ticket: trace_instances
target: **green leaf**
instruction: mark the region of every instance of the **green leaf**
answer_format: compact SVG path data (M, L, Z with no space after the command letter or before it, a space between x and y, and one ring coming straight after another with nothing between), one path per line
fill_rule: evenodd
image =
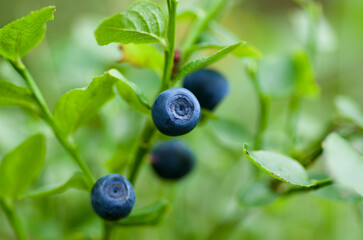
M296 75L294 69L294 63L290 56L280 56L278 57L272 57L264 59L260 62L256 77L260 88L263 95L272 98L282 98L287 97L294 93L296 84L295 83Z
M125 45L121 45L123 55L121 61L122 62L126 62L136 67L140 67L152 69L154 71L160 76L162 75L164 63L164 57L154 46L147 44L127 44Z
M84 174L81 172L75 172L71 177L71 178L61 185L55 186L46 186L35 189L28 192L27 196L34 198L47 197L53 195L62 193L70 189L77 189L81 190L90 191L91 187L91 186L88 185L88 181Z
M37 104L34 98L31 93L27 88L21 87L6 81L0 80L0 106L19 106L24 107L35 110Z
M247 188L241 192L239 198L238 197L239 203L239 204L245 207L259 207L263 206L268 205L276 201L279 196L274 192L271 189L266 183L258 182L256 182L252 184Z
M363 159L361 155L344 139L336 133L331 133L325 140L323 145L326 163L329 172L335 181L343 186L356 190L359 194L363 195Z
M96 39L99 45L106 45L110 43L124 43L122 44L134 43L138 44L145 43L161 43L166 46L165 40L166 18L161 8L156 3L141 1L134 4L129 8L128 8L126 12L114 15L102 22L95 32Z
M44 164L45 158L45 140L44 135L38 134L29 138L12 151L5 155L0 164L0 195L5 198L16 199L22 196L25 191L36 182L37 179Z
M107 71L104 75L95 77L89 86L86 90L76 89L66 93L59 99L54 108L53 115L54 113L54 119L57 125L66 136L74 132L81 126L91 119L99 110L103 105L114 97L113 85L119 80L110 74Z
M297 51L292 55L294 65L296 86L296 93L301 96L315 96L319 94L320 92L319 86L317 84L315 80L314 71L308 55L305 51Z
M263 56L262 52L254 46L248 43L246 43L242 45L234 51L231 53L238 57L250 57L259 58Z
M210 56L198 59L190 62L185 66L183 68L175 78L175 82L179 81L180 80L190 73L202 68L206 67L211 64L216 62L224 57L228 54L233 51L239 47L243 44L243 42L239 42L239 43L234 44L222 49L214 54Z
M134 210L131 213L128 217L117 222L118 225L127 226L133 226L140 225L138 226L158 225L164 218L167 212L169 211L170 205L167 201L163 200L142 208Z
M31 50L40 43L43 38L45 34L46 28L46 22L54 18L53 14L56 7L50 6L34 12L32 12L27 16L16 20L12 22L0 29L0 56L1 56L14 62L17 62L19 58L23 57Z
M116 85L118 92L123 99L132 107L142 113L146 113L146 114L150 113L150 109L151 109L149 101L147 99L137 85L132 82L131 82L124 77L120 72L115 69L111 69L109 72L113 77L118 79Z
M309 187L315 184L309 180L308 174L304 168L300 163L293 159L284 155L278 153L267 151L254 151L248 152L245 144L243 148L245 154L249 160L264 172L274 178L294 185L303 186Z
M339 96L335 98L335 104L338 111L343 117L352 122L358 126L363 129L363 111L361 107L354 100L349 97L345 96Z

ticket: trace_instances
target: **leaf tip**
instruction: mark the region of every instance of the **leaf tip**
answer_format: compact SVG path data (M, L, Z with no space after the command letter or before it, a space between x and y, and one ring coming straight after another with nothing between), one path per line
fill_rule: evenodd
M45 7L47 8L53 12L53 14L56 10L56 7L51 5L52 6Z
M247 150L248 146L245 142L243 145L243 150L246 156L250 156L249 152Z
M45 137L42 133L38 133L34 135L29 138L30 140L31 138L34 142L35 140L42 143L46 142L45 141Z
M104 75L107 75L114 78L120 79L124 78L123 77L122 73L116 69L113 68L111 69L107 71L106 71Z

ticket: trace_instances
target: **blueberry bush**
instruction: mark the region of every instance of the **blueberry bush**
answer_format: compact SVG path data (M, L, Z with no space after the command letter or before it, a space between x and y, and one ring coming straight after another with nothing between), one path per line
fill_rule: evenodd
M363 4L358 1L279 0L275 1L202 0L104 1L54 2L54 7L21 0L18 5L14 2L1 3L0 36L0 239L149 239L362 239L363 209L363 88L359 81L362 46L359 40L363 35L360 24L363 14Z

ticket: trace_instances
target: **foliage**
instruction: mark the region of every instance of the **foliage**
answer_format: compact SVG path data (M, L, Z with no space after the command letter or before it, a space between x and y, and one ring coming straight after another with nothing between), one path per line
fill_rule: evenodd
M360 32L354 29L358 21L354 17L342 16L346 22L329 21L323 12L344 9L354 16L362 16L363 3L326 3L327 7L315 1L291 1L292 7L277 0L271 11L252 0L237 4L226 0L197 1L191 4L186 1L169 0L164 1L137 1L129 6L121 1L120 6L126 9L98 22L98 27L90 18L79 24L61 4L53 22L55 7L48 6L0 27L0 196L0 207L11 227L0 227L0 238L35 239L328 239L361 239L359 225L362 221L363 177L363 108L361 100L360 70L353 62L359 62ZM197 157L197 168L191 175L178 182L165 182L150 173L149 152L161 141L169 138L158 132L151 118L151 106L158 94L170 88L179 86L186 75L203 68L219 69L230 80L231 92L215 111L202 110L202 117L196 129L180 137L191 146ZM92 212L89 197L95 179L112 171L125 175L136 190L136 205L130 215L116 222L105 222ZM333 29L341 24L343 30L338 34L347 35L337 52L334 48L336 40ZM294 26L289 32L282 16L291 16ZM13 3L9 3L0 12L6 15ZM107 3L98 3L96 12L106 8ZM73 35L63 32L66 26L73 29ZM76 14L81 9L79 3L73 3ZM33 8L32 3L27 2L24 8ZM116 63L116 56L120 51L122 56ZM339 230L331 230L332 221Z

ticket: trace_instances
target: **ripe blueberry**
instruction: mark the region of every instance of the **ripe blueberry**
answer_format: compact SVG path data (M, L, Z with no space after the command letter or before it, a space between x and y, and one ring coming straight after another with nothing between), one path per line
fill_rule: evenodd
M213 70L207 69L202 69L192 73L185 77L183 87L191 91L197 98L199 102L201 107L209 110L213 110L229 92L229 85L225 77L219 73Z
M95 184L92 189L91 196L91 200L92 206L95 212L102 218L106 220L115 221L125 217L129 215L135 203L135 194L132 186L130 182L123 176L119 174L109 174L97 180Z
M154 149L151 154L152 154L151 158L152 166L155 171L161 178L174 180L179 179L183 177L189 173L192 169L195 161L193 153L181 142L177 140L173 140L161 144Z
M196 97L188 90L184 88L171 88L161 93L156 99L152 106L151 112L153 121L158 130L162 133L166 135L172 136L176 136L185 134L191 131L198 124L201 114L200 105Z

